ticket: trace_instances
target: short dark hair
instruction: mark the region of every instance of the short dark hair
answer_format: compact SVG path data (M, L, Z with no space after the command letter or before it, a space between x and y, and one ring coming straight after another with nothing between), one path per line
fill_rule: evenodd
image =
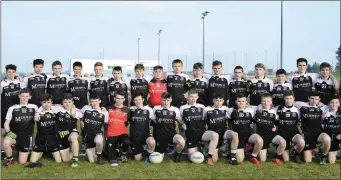
M333 96L332 96L329 102L329 104L332 100L337 99L338 99L340 103L340 97L336 95L335 95Z
M153 67L153 71L159 70L163 70L163 67L159 65Z
M52 67L56 66L57 65L63 66L62 65L62 63L58 60L57 60L52 63Z
M236 66L234 69L234 70L239 69L243 70L241 71L244 72L243 67L239 66Z
M178 59L174 59L176 60L173 60L172 65L174 65L176 63L180 63L182 66L183 64L182 60Z
M120 71L122 74L122 67L120 66L115 66L113 69L113 71Z
M188 91L188 95L193 94L199 94L197 90L195 89L191 89Z
M279 69L276 71L276 75L284 74L285 76L287 74L285 70L283 69Z
M133 100L137 97L141 96L143 99L143 93L141 91L137 91L132 94L132 98Z
M203 64L199 62L197 64L196 62L193 66L193 69L203 69Z
M212 62L212 67L220 65L222 66L222 62L218 60L216 60Z
M46 93L42 95L41 102L47 101L51 100L52 102L52 96L50 94Z
M44 65L44 60L42 59L37 59L33 60L33 67L35 67L37 65Z
M24 88L20 90L19 94L28 93L31 95L31 90L28 88Z
M125 92L121 90L118 90L117 92L116 90L115 97L118 95L125 97Z
M289 91L284 91L283 96L284 97L293 96L294 98L294 94L292 90L287 90Z
M136 70L134 71L141 69L139 70L144 70L144 65L142 64L136 64L134 68Z
M63 100L73 100L73 95L70 93L65 93L63 96Z
M316 91L311 91L308 96L309 98L313 96L319 96L320 98L320 93Z
M103 63L99 62L96 62L94 65L94 67L101 66L103 67Z
M238 93L236 96L237 100L239 98L247 98L247 96L243 93Z
M216 93L213 95L213 99L224 99L225 100L223 95L220 93Z
M172 98L171 94L167 92L162 93L162 97L161 95L162 99L165 99Z
M271 98L272 100L272 95L269 93L265 93L261 95L261 99L266 98Z
M97 95L90 95L90 99L95 100L96 99L101 100L101 97Z
M329 68L330 71L332 68L330 64L326 62L324 62L320 64L320 70L322 70L324 68Z
M298 60L297 58L297 67L300 62L305 62L307 66L308 64L308 63L307 59L303 58L299 58Z
M82 63L78 61L77 61L73 63L73 68L76 67L81 67L82 69Z
M17 66L12 64L7 64L9 65L6 65L5 69L7 70L5 71L12 70L16 71L17 70Z

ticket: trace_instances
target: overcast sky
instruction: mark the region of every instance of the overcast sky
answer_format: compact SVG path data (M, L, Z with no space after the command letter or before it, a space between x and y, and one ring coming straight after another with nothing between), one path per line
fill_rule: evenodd
M205 19L205 45L206 71L210 70L210 65L213 58L224 61L224 71L232 71L234 65L242 65L250 70L257 61L265 63L267 67L277 69L277 55L280 51L280 1L272 2L198 2L113 2L7 2L2 2L2 31L1 35L2 51L2 72L5 64L16 63L19 71L32 71L32 59L41 58L45 60L47 65L45 72L51 71L50 64L55 60L61 60L65 65L63 70L69 70L69 58L98 58L104 47L104 59L137 59L137 38L140 37L140 59L157 60L158 40L158 30L163 29L161 36L161 64L168 69L168 59L180 58L185 61L187 56L187 65L190 70L194 62L202 62L202 26L201 13L207 10L211 12ZM329 2L284 2L284 16L283 20L284 28L284 69L291 70L295 69L296 58L305 57L311 62L332 62L335 57L335 52L340 44L340 2ZM234 51L236 55L236 64L234 60Z

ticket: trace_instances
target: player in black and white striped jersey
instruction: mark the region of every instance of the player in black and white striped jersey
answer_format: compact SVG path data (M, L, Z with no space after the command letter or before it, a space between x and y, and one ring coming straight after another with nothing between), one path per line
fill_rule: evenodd
M22 85L19 80L15 79L16 73L16 69L17 69L16 65L10 64L5 66L5 70L6 68L6 73L7 77L1 82L1 87L0 91L1 95L1 142L3 142L3 138L4 138L6 133L4 127L5 120L8 109L12 106L16 104L19 104L19 98L18 96ZM5 152L1 148L2 152L2 157L5 157L3 153ZM1 146L2 148L2 143Z
M284 101L284 93L287 91L292 90L292 85L286 81L286 74L287 74L285 70L283 69L279 69L276 71L276 75L277 81L274 85L272 92L271 91L273 102L273 106L280 106L280 105L284 106L285 102Z
M122 67L120 66L115 66L112 71L113 77L112 77L107 80L109 99L109 103L108 105L112 106L116 103L115 100L116 92L118 91L122 91L125 93L124 96L125 99L123 104L124 106L128 106L128 90L126 82L122 79Z
M244 79L245 77L243 68L240 66L236 66L234 69L234 76L229 82L229 104L229 108L236 107L236 103L237 95L240 93L244 94L246 98L247 97L248 97L250 93L250 86L248 82Z
M193 66L193 76L190 76L186 84L186 88L188 91L191 90L195 90L197 91L199 96L197 102L199 104L205 104L205 102L207 91L208 82L203 73L203 64L201 63L195 63Z

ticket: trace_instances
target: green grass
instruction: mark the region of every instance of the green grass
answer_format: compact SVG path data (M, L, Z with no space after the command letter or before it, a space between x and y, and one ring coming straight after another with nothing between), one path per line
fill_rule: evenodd
M333 74L335 77L340 79L340 76L341 72L333 72Z
M237 166L233 166L227 163L226 159L221 159L213 166L209 166L205 164L194 164L184 160L180 163L174 163L168 157L160 164L147 164L131 160L127 163L121 163L116 167L112 167L107 163L103 165L91 164L86 161L85 157L82 157L77 168L71 168L69 163L63 163L57 164L51 160L46 158L41 160L43 167L34 169L27 168L17 163L14 166L7 168L2 167L2 179L340 179L340 160L335 164L320 165L315 162L307 164L298 164L291 162L285 163L280 167L271 162L266 162L259 165L254 165L247 161Z

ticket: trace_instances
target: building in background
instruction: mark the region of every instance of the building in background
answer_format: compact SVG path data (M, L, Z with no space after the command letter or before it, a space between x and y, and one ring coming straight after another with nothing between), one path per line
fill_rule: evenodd
M83 67L82 75L86 74L90 75L94 75L94 64L97 62L102 62L104 71L103 72L104 75L112 76L112 71L113 67L117 66L121 66L122 67L123 75L124 78L132 76L136 75L135 74L134 68L137 63L137 60L129 60L117 59L113 60L97 59L71 59L70 62L70 68L71 70L70 75L73 75L72 66L74 62L78 61L82 63ZM157 65L159 61L155 60L140 60L139 63L143 64L145 68L145 74L148 75L152 75L153 67Z

